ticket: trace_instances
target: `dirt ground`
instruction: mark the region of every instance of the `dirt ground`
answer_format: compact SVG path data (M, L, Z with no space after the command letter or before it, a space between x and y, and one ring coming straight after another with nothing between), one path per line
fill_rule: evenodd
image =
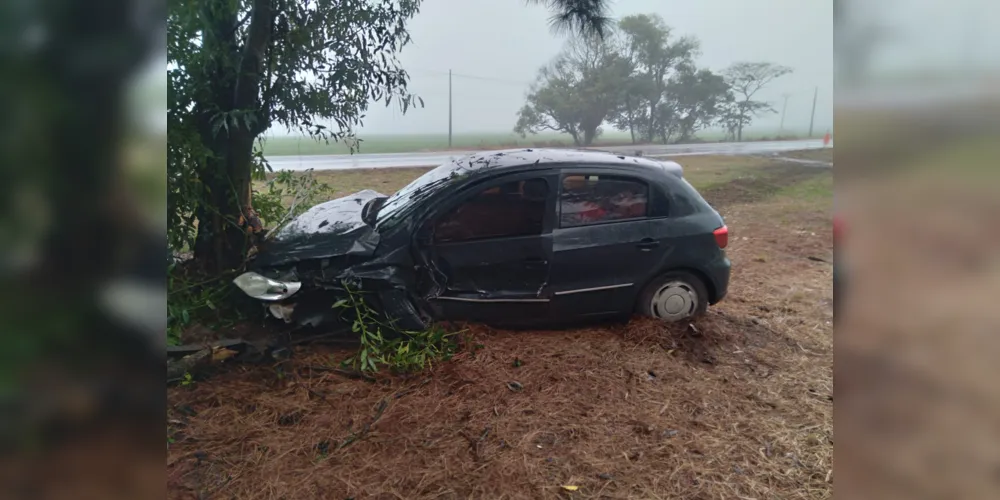
M232 366L211 378L168 389L168 489L170 498L308 499L315 498L828 498L832 495L833 413L833 347L830 220L832 197L832 170L777 162L767 158L692 159L689 178L724 216L731 231L729 255L734 264L729 297L689 325L666 326L650 320L557 331L506 331L467 325L463 350L452 360L408 378L379 375L374 382L346 378L331 371L350 351L318 346L301 347L290 360L273 366Z

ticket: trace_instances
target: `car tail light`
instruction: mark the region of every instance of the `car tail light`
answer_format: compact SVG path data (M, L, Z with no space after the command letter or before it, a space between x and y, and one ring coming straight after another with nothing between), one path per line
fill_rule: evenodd
M843 222L840 216L835 216L833 220L833 239L835 245L838 241L842 239L843 231Z
M729 234L727 226L725 225L713 231L713 234L718 245L721 250L727 247L728 241L728 234Z

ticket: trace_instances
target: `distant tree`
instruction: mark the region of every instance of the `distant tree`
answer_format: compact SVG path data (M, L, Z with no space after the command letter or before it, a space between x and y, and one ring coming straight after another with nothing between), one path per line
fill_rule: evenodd
M728 131L737 141L742 141L742 130L752 122L754 118L765 113L777 112L768 102L753 100L754 96L762 89L774 80L792 72L792 68L765 62L738 62L727 68L723 74L730 88L733 98L728 104L724 121Z
M691 140L696 132L717 123L730 96L730 87L722 76L705 69L695 71L688 69L674 76L668 83L665 94L665 102L662 108L670 110L670 114L661 118L665 123L666 134L662 138L664 142L668 142L673 134L677 134L677 140L682 142Z
M665 124L662 120L671 115L672 111L661 109L669 79L676 73L693 68L693 61L699 50L699 41L691 37L672 39L670 29L659 15L640 14L627 16L619 21L618 32L620 39L616 41L616 46L622 57L630 62L632 69L631 80L624 89L625 93L613 120L616 126L639 134L639 138L646 141L665 136Z
M524 137L545 130L557 131L571 135L576 146L588 146L600 135L602 124L617 105L623 83L627 81L629 70L628 64L596 37L575 37L553 62L541 69L527 96L526 103L518 113L518 119L513 131Z

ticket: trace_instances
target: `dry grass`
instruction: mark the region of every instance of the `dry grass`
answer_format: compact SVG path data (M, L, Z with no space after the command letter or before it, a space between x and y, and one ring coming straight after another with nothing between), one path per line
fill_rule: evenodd
M281 366L234 367L208 380L168 390L171 443L168 454L168 487L172 498L823 498L832 496L832 328L830 266L807 258L830 253L829 214L815 198L823 191L789 189L788 183L815 182L816 168L773 166L777 169L811 169L810 178L797 177L793 170L773 170L731 190L715 188L705 194L724 213L733 232L729 254L735 265L729 297L691 325L666 326L648 319L576 330L511 332L469 325L464 350L453 360L412 378L383 376L373 383L346 379L317 367L331 366L349 352L319 347L304 348ZM776 225L773 219L799 213L793 224ZM509 381L518 381L524 390L509 390ZM747 196L757 185L765 194Z

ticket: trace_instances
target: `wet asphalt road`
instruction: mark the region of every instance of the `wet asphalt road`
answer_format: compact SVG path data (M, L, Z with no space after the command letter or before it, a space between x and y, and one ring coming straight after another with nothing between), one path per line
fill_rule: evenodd
M435 166L475 152L471 151L394 153L372 154L336 155L273 156L267 158L274 170L286 170L299 171L308 169L323 170L340 170L374 168L390 168ZM731 155L780 153L787 151L823 148L823 141L819 139L809 140L745 142L741 143L708 143L681 145L652 145L597 147L589 148L634 156L639 150L643 156Z

